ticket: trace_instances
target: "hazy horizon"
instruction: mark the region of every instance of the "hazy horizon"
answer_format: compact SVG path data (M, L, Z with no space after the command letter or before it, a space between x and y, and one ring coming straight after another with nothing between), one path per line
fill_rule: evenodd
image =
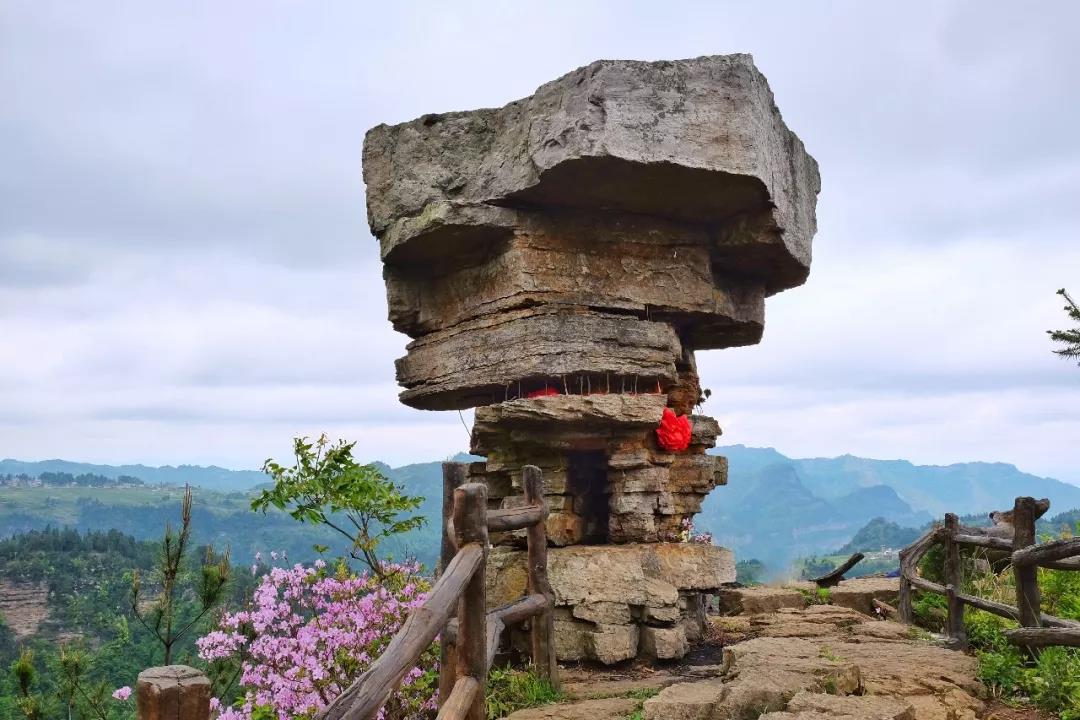
M788 453L779 448L767 446L750 446L739 443L733 443L726 445L717 445L713 450L720 454L727 447L742 447L753 450L769 450L774 451L793 461L824 459L837 459L843 457L850 457L877 462L908 462L917 467L946 467L979 463L988 464L1002 464L1014 467L1020 472L1048 479L1056 480L1080 487L1080 482L1052 476L1040 475L1007 460L960 460L942 463L918 463L902 457L871 457L847 453L832 456L816 455L799 456ZM232 472L261 472L261 466L245 467L231 467L222 465L181 462L154 464L143 462L115 460L111 461L90 461L61 457L49 457L31 458L7 456L0 453L0 462L40 463L59 462L113 467L132 466L144 466L150 468L177 468L182 466L213 467ZM442 458L417 459L398 464L388 463L377 457L367 457L357 458L361 463L383 463L396 470L411 465L445 461L461 455L472 455L466 450L460 450ZM285 455L277 460L288 459Z

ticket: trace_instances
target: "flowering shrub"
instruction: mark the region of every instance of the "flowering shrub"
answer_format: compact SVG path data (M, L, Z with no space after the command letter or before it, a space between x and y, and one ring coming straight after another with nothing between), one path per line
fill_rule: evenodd
M207 661L239 662L242 696L232 708L213 702L221 720L297 720L315 717L379 657L412 609L421 605L429 588L415 564L385 564L383 581L366 573L355 575L342 562L332 574L321 559L312 567L273 568L262 578L247 609L224 615L218 628L196 642L200 657ZM436 706L437 651L433 645L421 657L378 717L397 720L426 717Z
M694 527L693 520L689 518L684 518L681 525L682 529L678 541L698 544L713 545L713 536L710 532L696 533Z

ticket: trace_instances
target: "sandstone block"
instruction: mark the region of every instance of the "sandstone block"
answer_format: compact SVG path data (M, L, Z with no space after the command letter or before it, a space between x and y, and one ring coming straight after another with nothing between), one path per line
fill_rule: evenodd
M657 493L669 487L669 468L665 466L658 466L650 465L629 470L618 470L609 472L608 482L613 493ZM612 505L613 512L624 512L615 510Z
M574 607L571 612L574 618L598 624L611 625L620 625L631 624L631 614L629 606L624 603L606 602L587 602Z
M496 245L478 262L387 265L384 271L390 318L396 329L415 338L483 315L508 311L543 303L647 314L677 321L694 318L704 332L724 333L726 346L758 342L764 322L764 284L731 279L719 286L711 269L709 233L702 226L674 223L666 219L629 215L562 212L539 213L515 212L513 237Z
M657 510L659 493L632 492L628 493L617 492L610 495L609 500L609 508L613 514L633 514L650 515Z
M553 644L556 655L559 660L565 662L581 661L587 658L586 642L592 625L588 623L573 620L568 611L562 608L556 608L554 624L554 639Z
M614 543L654 542L661 538L656 525L656 519L653 514L637 514L613 515L609 516L609 540Z
M634 658L638 655L639 635L639 627L635 625L597 625L595 630L589 633L586 640L586 650L590 658L605 665L610 665Z
M676 377L675 362L682 354L680 342L672 326L624 315L583 311L569 314L550 308L533 308L477 318L419 338L407 346L407 355L396 362L398 383L404 387L399 400L412 407L431 410L460 409L500 402L518 394L520 380L546 378L553 383L568 375L591 373L641 377L646 388L658 381L666 385Z
M661 62L598 61L542 86L531 96L500 108L430 115L399 125L374 127L365 138L363 164L371 229L381 240L383 258L389 265L474 254L506 238L515 221L507 216L507 207L578 207L661 217L716 227L713 264L733 274L766 277L770 293L804 282L810 262L810 242L816 228L815 203L820 183L815 162L783 122L766 81L746 54Z
M686 655L689 646L683 627L661 628L646 626L641 628L641 652L644 657L663 660L668 660L681 658Z

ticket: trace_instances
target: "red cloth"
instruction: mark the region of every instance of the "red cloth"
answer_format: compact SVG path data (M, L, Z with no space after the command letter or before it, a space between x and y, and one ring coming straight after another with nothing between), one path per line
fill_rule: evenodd
M670 452L679 452L685 450L690 443L692 428L689 418L685 416L677 416L671 408L665 408L660 424L656 431L658 442L661 447Z
M562 394L557 389L548 387L543 389L534 391L526 394L526 398L535 398Z

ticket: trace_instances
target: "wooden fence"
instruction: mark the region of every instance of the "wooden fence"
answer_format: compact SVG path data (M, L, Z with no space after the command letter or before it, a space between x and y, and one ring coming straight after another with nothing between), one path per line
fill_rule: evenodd
M553 595L547 576L547 548L545 522L549 511L543 496L541 472L536 466L523 468L524 507L487 511L487 487L479 483L465 483L465 464L444 462L442 572L424 603L414 610L378 660L322 713L323 720L370 720L387 701L424 650L442 633L439 685L440 708L437 720L485 720L485 681L504 627L531 618L532 661L538 673L558 685L557 667L553 647ZM527 529L528 596L490 611L486 610L485 575L489 530L502 532Z
M413 611L379 658L322 713L322 720L371 720L399 687L403 677L437 636L442 635L439 686L440 709L436 720L485 720L485 681L504 628L531 618L532 660L538 674L558 687L557 665L553 647L553 593L547 576L547 547L545 523L549 511L542 492L541 470L533 465L523 468L524 507L488 511L486 486L479 483L466 484L464 463L443 463L443 523L441 562L442 572L424 603ZM140 674L137 686L137 716L139 720L210 720L210 681L200 672L184 665L151 668ZM485 575L489 531L506 532L527 529L528 596L490 611L486 610Z
M1035 521L1049 506L1049 502L1019 496L1015 501L1011 523L988 528L961 526L956 514L947 514L943 525L934 527L900 552L901 581L898 611L901 621L909 624L913 622L912 598L914 589L940 594L947 598L946 634L958 647L966 647L967 641L964 625L964 610L967 605L1019 622L1022 627L1005 632L1010 642L1034 652L1034 648L1051 645L1080 646L1080 623L1042 613L1040 592L1037 582L1037 567L1080 571L1080 537L1036 545ZM1015 578L1017 605L1013 606L963 593L963 569L960 551L962 547L985 548L991 555L1010 560ZM945 550L945 586L918 576L917 569L922 559L934 545L943 545Z

